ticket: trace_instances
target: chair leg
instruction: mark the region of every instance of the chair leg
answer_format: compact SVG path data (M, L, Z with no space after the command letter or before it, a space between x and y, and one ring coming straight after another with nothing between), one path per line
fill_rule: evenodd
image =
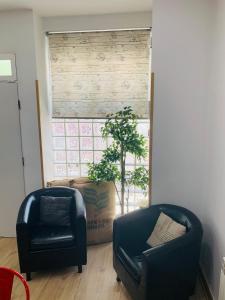
M117 282L121 282L121 280L118 276L118 274L116 278Z
M31 272L27 272L26 275L26 279L27 281L31 281Z
M78 273L82 273L82 265L78 265Z

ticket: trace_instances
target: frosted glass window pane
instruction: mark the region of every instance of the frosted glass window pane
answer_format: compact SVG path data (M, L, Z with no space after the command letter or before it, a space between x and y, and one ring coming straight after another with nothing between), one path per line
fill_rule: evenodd
M129 194L129 202L130 204L134 202L134 196L135 194L131 192Z
M102 150L106 149L106 142L103 138L99 137L96 137L94 141L94 144L95 150Z
M65 123L60 123L56 122L58 123L52 123L52 132L53 136L63 136L65 135L64 124Z
M148 137L149 124L145 123L139 123L137 127L139 133L145 136L146 137Z
M92 136L92 124L90 123L80 123L80 136Z
M65 138L63 137L53 137L53 149L56 150L64 150L65 148Z
M66 137L66 141L67 149L70 150L79 150L79 138L77 137L68 137L67 139Z
M88 174L88 166L84 164L81 164L81 176L87 176Z
M129 186L129 191L131 192L135 192L135 190L134 186ZM126 190L127 192L127 189Z
M54 151L54 162L59 163L65 163L66 161L66 152L64 151Z
M79 163L79 152L77 151L68 151L67 154L67 162L70 163Z
M93 148L93 139L92 137L88 138L90 137L81 137L80 140L81 145L80 146L81 150L92 150Z
M127 165L126 168L127 171L134 171L134 165Z
M107 141L108 146L111 146L113 142L113 139L112 138L108 138Z
M68 176L71 177L76 177L80 176L80 168L78 164L68 164Z
M142 189L138 187L135 187L136 194L137 193L143 193Z
M100 151L95 151L94 154L94 161L95 163L99 163L102 158L102 152Z
M76 123L66 123L66 132L67 136L78 136L78 124Z
M116 183L116 188L119 192L121 190L121 186L120 183Z
M133 166L135 162L135 158L132 154L128 153L126 159L126 163L128 164L132 164Z
M139 202L146 200L147 200L147 196L143 193L136 193L135 197L136 195L135 199L136 197L136 201L139 205L138 201Z
M93 152L91 151L82 151L81 154L81 162L84 163L89 163L93 162Z
M149 163L147 158L143 159L139 159L141 160L137 159L136 165L139 166L143 166L141 165L148 166L148 162Z
M11 60L0 60L0 76L12 76L12 71Z
M101 129L103 126L103 124L101 123L95 123L93 124L94 136L102 136Z
M66 175L66 164L54 164L54 175L57 177L65 177Z

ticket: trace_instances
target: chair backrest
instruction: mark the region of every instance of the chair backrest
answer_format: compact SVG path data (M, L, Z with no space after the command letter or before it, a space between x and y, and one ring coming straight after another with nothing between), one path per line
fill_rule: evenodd
M202 226L200 221L195 214L190 211L189 210L179 206L168 204L160 204L154 206L161 212L163 212L169 216L174 220L179 223L183 225L187 228L187 232L191 232L195 235L198 234L196 235L202 236Z
M13 283L14 277L16 276L22 283L24 287L26 295L26 300L30 300L30 294L28 285L26 281L21 274L11 269L4 267L0 267L0 299L3 300L10 300L11 298Z
M40 220L40 206L41 196L45 196L62 197L74 197L75 190L71 188L65 187L52 187L50 188L45 188L37 190L31 193L27 196L22 204L22 206L27 205L27 202L30 202L31 210L30 208L29 217L33 225L39 224Z

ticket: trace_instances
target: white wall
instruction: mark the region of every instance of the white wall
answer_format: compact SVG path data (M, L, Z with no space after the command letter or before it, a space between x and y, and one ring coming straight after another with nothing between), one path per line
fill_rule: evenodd
M206 111L207 89L209 72L208 68L210 33L210 0L178 0L168 1L158 0L154 2L153 11L153 53L152 68L155 73L155 100L153 154L153 202L162 202L173 203L187 207L202 217L204 186L204 169L206 125Z
M117 14L82 16L60 17L49 17L43 18L43 27L44 31L60 31L58 32L67 31L74 31L97 30L123 29L138 28L147 28L151 27L151 12L145 12L141 13Z
M207 147L208 151L207 162L207 175L205 199L204 200L204 216L203 221L205 234L202 255L202 266L212 291L217 299L219 284L219 280L222 258L225 254L225 83L225 22L225 4L224 0L214 1L215 14L211 44L213 50L212 55L212 59L210 65L210 87L208 111L208 142Z
M202 252L201 264L207 280L214 296L217 297L219 280L221 258L225 253L225 238L224 231L225 225L223 197L225 196L224 180L225 174L225 120L224 116L225 106L224 98L225 94L224 82L225 68L224 56L225 50L224 27L225 29L224 15L222 15L222 0L218 18L216 36L215 35L215 17L216 1L204 0L178 0L169 1L157 0L153 5L153 70L156 76L155 93L154 135L153 146L153 203L165 202L185 206L197 214L201 219L204 229L204 238ZM213 53L214 46L214 60L212 60Z
M41 186L41 173L40 164L39 143L37 121L35 84L36 74L36 68L35 47L34 36L33 13L29 10L22 11L18 11L0 12L0 52L16 53L16 55L19 91L19 95L22 106L21 115L22 139L22 145L25 162L24 173L25 171L25 185L26 193L33 191ZM0 176L4 176L4 170L0 170Z
M221 234L215 237L216 227L223 229L224 222L218 222L218 218L222 218L222 206L218 206L217 213L215 209L215 196L213 190L218 184L218 177L214 177L212 169L216 172L216 167L208 164L209 158L213 160L214 153L219 151L218 146L219 141L210 147L212 141L209 134L211 126L210 121L218 116L212 114L215 98L211 93L210 77L212 62L212 51L215 15L215 2L208 0L178 0L168 1L158 0L153 5L153 70L156 76L155 93L154 137L153 144L153 203L166 202L184 206L195 212L200 218L204 227L204 237L201 264L213 294L217 295L220 270L220 262L222 255L222 240L225 240ZM221 190L217 189L217 197L221 200ZM211 187L214 180L215 187ZM222 110L218 110L221 114L222 121ZM215 132L211 132L212 137ZM214 69L217 72L216 65ZM222 151L220 154L222 160Z

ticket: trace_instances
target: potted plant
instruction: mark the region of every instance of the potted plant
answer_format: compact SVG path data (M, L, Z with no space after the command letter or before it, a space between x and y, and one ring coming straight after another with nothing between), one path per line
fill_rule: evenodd
M120 182L121 188L121 195L119 196L121 208L121 214L124 214L125 204L125 188L129 191L129 187L133 185L142 189L143 191L147 189L149 181L149 175L148 171L145 167L141 166L135 168L134 171L126 171L126 160L129 153L135 156L139 161L147 156L147 148L145 139L143 135L138 133L137 126L137 115L133 112L132 108L128 106L114 114L107 115L107 119L102 129L102 134L104 138L112 137L113 143L103 151L103 156L100 162L96 164L95 163L89 164L89 168L88 175L89 179L97 183L104 181ZM127 205L129 200L129 193L128 191ZM119 162L120 167L116 166Z

